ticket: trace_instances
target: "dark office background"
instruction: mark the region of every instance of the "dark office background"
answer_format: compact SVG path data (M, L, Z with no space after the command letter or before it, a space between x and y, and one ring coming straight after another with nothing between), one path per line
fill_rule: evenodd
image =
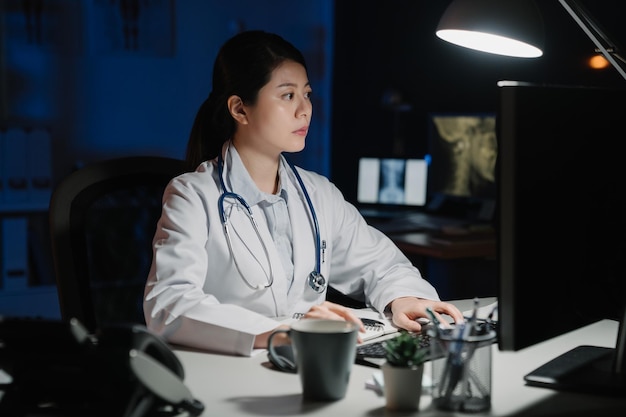
M53 186L78 167L97 160L119 156L143 154L182 157L196 109L209 93L212 62L220 45L239 30L260 28L280 33L305 52L315 93L313 124L304 153L294 156L296 163L329 176L344 191L348 199L354 202L357 158L362 155L422 156L427 146L428 115L433 112L496 112L498 100L496 84L498 80L516 80L543 83L624 87L626 82L615 69L591 70L585 61L594 54L594 45L556 0L537 1L546 25L544 57L528 60L500 57L462 49L439 40L434 33L438 21L450 0L299 0L233 0L229 2L214 0L4 0L0 5L0 128L4 131L10 127L45 128L51 136L51 177ZM26 213L32 226L29 235L29 271L33 294L47 293L43 298L28 298L0 287L0 313L58 315L45 226L46 205ZM583 3L617 42L626 42L621 2L617 0L587 0ZM0 216L21 214L3 209ZM0 245L11 244L5 239Z

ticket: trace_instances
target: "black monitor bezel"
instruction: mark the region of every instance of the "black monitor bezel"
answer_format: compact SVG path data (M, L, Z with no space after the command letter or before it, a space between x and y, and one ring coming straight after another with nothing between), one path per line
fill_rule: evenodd
M623 339L624 313L624 277L618 275L622 288L604 288L599 276L582 274L587 263L619 257L620 238L626 233L624 215L620 213L615 220L602 215L611 204L624 206L619 177L610 175L619 173L621 119L626 112L624 91L593 87L543 85L515 82L499 82L500 106L497 118L498 140L496 226L498 245L498 289L499 311L498 348L503 351L517 351L550 339L604 318L621 320L619 341ZM625 379L616 376L624 373L624 345L623 341L607 351L604 347L590 346L565 353L544 367L530 371L526 378L527 384L557 389L620 395L626 393ZM615 235L608 235L609 248L603 251L601 238L603 230L594 230L594 220L600 229L616 221ZM569 213L561 199L581 189L581 201L571 200L573 214ZM577 372L554 376L554 369L564 369L572 360L577 361ZM581 166L581 170L575 170L577 157L583 161L586 156L592 162L591 167ZM608 309L605 303L611 299L610 291L617 291L615 309ZM585 217L586 210L596 211L597 219ZM570 179L571 183L558 183L558 178ZM586 252L594 254L597 259L585 258ZM591 192L599 187L604 194ZM605 193L609 204L602 205ZM582 269L579 275L573 265ZM604 162L595 157L606 157Z

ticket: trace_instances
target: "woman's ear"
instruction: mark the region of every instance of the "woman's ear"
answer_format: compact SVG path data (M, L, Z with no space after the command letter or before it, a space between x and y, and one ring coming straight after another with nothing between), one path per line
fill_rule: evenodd
M248 123L243 101L238 95L233 95L228 98L227 103L229 111L231 115L238 123L242 124L246 124Z

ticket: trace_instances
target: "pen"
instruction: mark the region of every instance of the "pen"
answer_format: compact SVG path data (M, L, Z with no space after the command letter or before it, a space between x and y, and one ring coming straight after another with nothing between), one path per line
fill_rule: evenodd
M367 330L383 330L384 328L384 323L380 321L374 319L364 318L360 318L360 319L364 326Z
M384 326L384 323L378 320L367 318L360 318L360 319L365 326L379 327Z
M426 311L430 318L437 327L438 325L439 327L440 323L438 319L431 308L432 307L426 307Z
M467 339L467 336L472 336L476 334L476 327L477 315L479 304L479 300L476 296L473 301L474 305L473 309L472 314L469 320L468 325L465 330L464 340Z
M463 351L464 339L463 339L467 327L465 323L460 323L456 325L453 337L453 341L450 345L442 383L441 387L441 392L445 398L449 401L456 387L459 383L464 378L465 362L462 355Z
M441 324L431 308L432 307L426 307L426 311L434 325L433 327L434 327L436 332L436 336L440 339L441 339Z
M384 327L384 323L378 320L367 318L363 318L361 317L360 319L365 327L378 328L382 328ZM292 316L293 319L302 319L305 315L305 313L294 313Z
M493 327L493 320L492 320L495 313L497 310L498 306L496 303L492 309L486 319L486 321L490 328Z

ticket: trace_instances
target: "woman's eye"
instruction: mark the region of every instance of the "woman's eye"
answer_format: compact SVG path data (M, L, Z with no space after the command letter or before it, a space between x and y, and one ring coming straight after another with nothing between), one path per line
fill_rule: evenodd
M294 96L294 94L292 93L287 93L283 96L288 100L292 100Z
M306 93L305 92L305 97L309 99L310 99L313 93L314 92L310 91Z

